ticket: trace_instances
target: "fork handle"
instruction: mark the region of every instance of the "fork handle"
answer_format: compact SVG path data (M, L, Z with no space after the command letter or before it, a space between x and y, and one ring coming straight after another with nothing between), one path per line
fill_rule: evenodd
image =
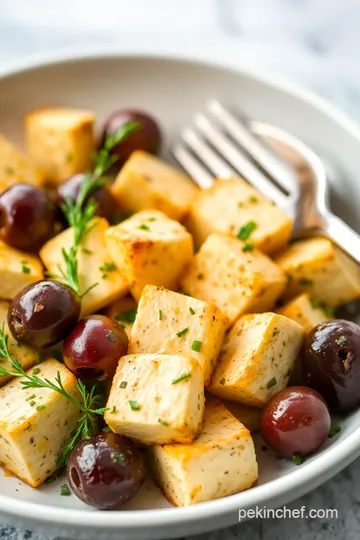
M358 234L346 224L343 220L331 213L328 213L324 216L325 220L323 230L329 238L335 242L341 249L353 258L356 262L360 264L360 235Z

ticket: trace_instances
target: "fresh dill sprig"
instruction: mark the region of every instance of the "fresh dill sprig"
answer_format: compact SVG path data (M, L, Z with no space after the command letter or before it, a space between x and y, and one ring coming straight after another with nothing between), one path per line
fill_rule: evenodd
M24 378L20 382L24 389L35 388L46 388L58 392L79 409L82 413L69 441L63 448L58 458L58 469L62 469L66 466L68 458L72 450L78 442L83 439L88 438L96 432L97 428L97 415L103 415L108 408L102 407L102 396L94 385L89 392L81 379L77 380L77 388L81 397L81 401L79 401L72 395L67 392L63 385L60 372L58 372L53 382L46 378L42 379L37 374L25 372L18 360L12 358L8 346L8 336L5 332L5 322L3 321L0 327L0 358L7 359L11 366L11 371L0 364L0 377L10 376Z
M62 248L62 255L65 264L58 266L59 275L51 274L52 278L60 278L73 288L81 299L93 288L98 284L96 282L84 291L80 291L77 257L80 243L91 230L94 225L92 222L96 212L97 204L91 195L94 191L108 182L110 179L104 176L113 164L117 162L119 158L115 155L111 155L111 150L121 141L127 138L131 133L139 128L140 122L136 121L132 121L120 127L117 132L106 137L103 147L95 154L93 171L85 174L80 189L79 193L75 201L67 197L61 207L70 227L73 227L74 235L73 245L68 249Z

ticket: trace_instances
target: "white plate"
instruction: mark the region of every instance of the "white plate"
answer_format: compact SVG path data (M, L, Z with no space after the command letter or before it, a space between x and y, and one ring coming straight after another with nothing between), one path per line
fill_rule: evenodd
M190 121L193 113L201 109L208 98L215 97L245 110L251 117L279 125L307 141L338 165L343 173L334 185L335 208L355 229L360 230L360 214L357 207L360 196L360 132L358 127L331 105L292 84L241 69L225 68L207 63L163 57L122 56L114 52L80 55L76 57L63 56L31 59L20 65L0 70L0 131L17 141L22 142L23 116L29 110L51 104L76 106L95 110L99 121L115 109L131 106L145 109L159 118L166 131L168 140ZM314 488L342 469L360 454L360 412L355 412L342 422L343 429L339 436L329 441L322 450L298 468L289 460L278 460L262 449L259 440L260 481L257 487L233 496L186 508L171 508L156 487L149 482L127 510L119 512L98 512L84 505L74 497L60 497L60 483L48 485L34 491L14 478L0 476L0 504L1 520L53 535L82 538L150 539L175 537L207 531L237 523L238 510L258 506L276 506L289 502Z

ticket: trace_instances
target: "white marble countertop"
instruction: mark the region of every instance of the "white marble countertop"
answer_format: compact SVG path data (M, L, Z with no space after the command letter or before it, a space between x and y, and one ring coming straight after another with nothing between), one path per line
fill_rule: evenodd
M130 0L51 0L0 0L0 62L18 58L25 54L54 49L112 44L124 51L140 50L191 53L201 57L222 59L254 65L282 73L300 82L336 103L360 122L360 72L358 65L360 58L360 4L358 0ZM198 536L195 540L228 540L238 538L245 540L309 540L358 539L360 532L360 460L357 460L326 484L292 504L292 508L299 508L304 504L309 508L338 508L339 519L277 520L256 520L211 534ZM38 535L0 525L0 540L46 540Z

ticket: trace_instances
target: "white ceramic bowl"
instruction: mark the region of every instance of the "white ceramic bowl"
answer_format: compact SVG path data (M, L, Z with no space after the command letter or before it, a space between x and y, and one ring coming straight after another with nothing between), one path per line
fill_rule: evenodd
M305 140L339 165L342 172L333 186L335 208L355 229L360 230L360 214L357 207L360 196L360 129L330 104L292 84L241 69L231 69L199 62L165 57L123 56L113 53L79 55L75 58L64 55L50 58L35 58L0 71L0 131L21 144L24 114L29 110L51 104L76 106L95 110L99 121L116 108L139 107L151 112L162 122L169 140L210 97L216 97L241 108L252 117L279 125ZM313 489L339 471L360 454L360 411L352 414L342 421L342 432L327 443L323 449L298 468L289 460L277 460L268 452L263 452L259 441L260 482L257 487L233 496L186 508L171 508L157 488L149 482L128 508L120 512L99 512L85 506L74 497L60 497L60 482L34 490L11 477L0 476L0 520L52 535L81 538L153 539L175 537L207 531L238 522L238 509L277 506L288 502Z

